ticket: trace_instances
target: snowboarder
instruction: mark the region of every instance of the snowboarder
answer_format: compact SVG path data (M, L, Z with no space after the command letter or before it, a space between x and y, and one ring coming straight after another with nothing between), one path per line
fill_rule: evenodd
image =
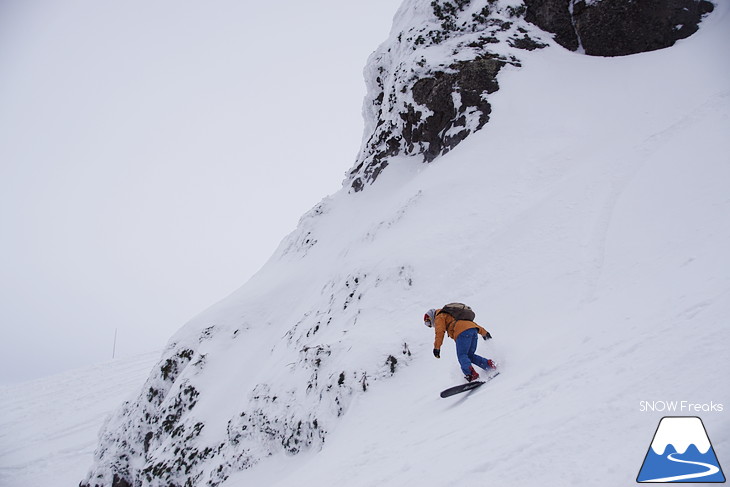
M467 381L471 382L479 378L479 374L474 370L472 363L487 371L496 370L496 365L493 360L482 357L476 354L478 336L482 336L483 340L492 339L491 334L473 321L474 315L471 309L460 303L452 303L467 308L469 314L463 315L458 309L454 309L452 305L447 305L440 309L429 309L424 316L424 324L428 327L433 327L435 331L435 339L433 353L436 358L440 358L440 349L446 333L456 341L457 358ZM459 317L464 317L472 319L459 319Z

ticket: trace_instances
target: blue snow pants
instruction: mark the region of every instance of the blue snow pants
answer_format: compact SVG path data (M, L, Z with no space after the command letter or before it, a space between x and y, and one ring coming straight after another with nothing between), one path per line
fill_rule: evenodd
M476 354L479 335L477 328L471 328L458 335L456 339L456 346L457 358L463 372L467 376L471 374L470 368L472 363L485 370L490 370L487 359Z

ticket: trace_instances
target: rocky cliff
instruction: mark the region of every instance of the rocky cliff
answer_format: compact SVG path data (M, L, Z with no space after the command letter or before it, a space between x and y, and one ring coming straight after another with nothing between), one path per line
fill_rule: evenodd
M374 181L394 155L415 155L428 162L451 150L473 132L482 128L489 121L490 113L489 95L499 89L498 74L506 66L520 66L519 51L546 47L545 34L525 20L525 6L520 3L497 1L432 1L406 0L397 14L390 37L372 55L365 70L365 78L368 90L364 103L365 135L359 157L348 178L349 183L356 192L362 190L366 184Z
M365 72L368 91L364 104L365 127L363 145L346 182L358 192L375 180L394 155L413 155L429 162L451 150L471 133L484 127L490 116L489 96L499 89L498 74L506 66L520 67L521 51L545 48L552 39L565 48L596 56L619 56L665 48L697 31L702 16L713 10L713 4L705 0L595 0L591 1L559 0L435 0L430 2L406 0L397 15L390 37L371 57Z

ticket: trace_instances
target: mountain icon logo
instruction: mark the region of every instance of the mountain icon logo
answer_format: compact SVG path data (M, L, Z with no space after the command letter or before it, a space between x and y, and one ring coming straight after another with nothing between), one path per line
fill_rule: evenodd
M637 483L665 483L674 482L691 483L695 482L710 483L724 483L726 479L721 468L703 423L699 417L664 417L660 421L637 478Z

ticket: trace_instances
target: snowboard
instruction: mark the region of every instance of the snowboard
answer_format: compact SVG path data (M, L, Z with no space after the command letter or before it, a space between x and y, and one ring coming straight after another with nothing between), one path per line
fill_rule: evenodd
M452 396L461 393L473 390L479 387L488 382L500 374L498 372L488 377L482 381L476 381L470 382L452 387L445 390L440 393L440 397L444 398Z

